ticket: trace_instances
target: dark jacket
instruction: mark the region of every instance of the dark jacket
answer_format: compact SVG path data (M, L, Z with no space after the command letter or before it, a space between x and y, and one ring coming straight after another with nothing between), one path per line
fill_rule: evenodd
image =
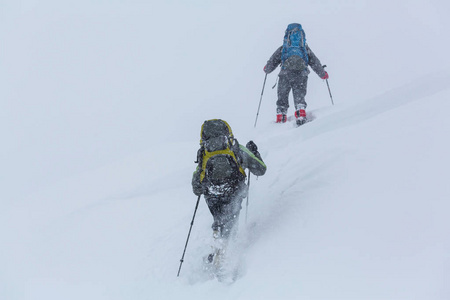
M325 71L319 60L309 47L310 46L306 45L307 52L309 59L308 65L312 68L315 73L321 78L325 76ZM273 54L268 61L266 65L265 72L270 73L274 71L281 63L281 58L282 50L283 46L280 46ZM293 71L289 70L281 69L279 76L287 75L292 72L300 72L298 71ZM305 75L308 75L310 72L308 68L303 71L299 71Z
M249 169L251 173L257 176L261 176L265 174L267 168L260 155L258 151L256 150L252 153L249 149L244 146L239 144L239 147L237 151L237 158L241 165L242 169ZM197 170L193 173L192 182L192 186L194 194L198 196L205 193L205 188L200 181L201 166L197 166ZM245 185L244 181L237 184Z

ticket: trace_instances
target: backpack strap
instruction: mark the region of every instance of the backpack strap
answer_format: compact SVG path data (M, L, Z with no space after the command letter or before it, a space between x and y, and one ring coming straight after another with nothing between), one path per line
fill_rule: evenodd
M200 165L202 164L202 160L204 153L205 150L203 145L201 145L201 146L197 152L197 160L193 162L196 163Z
M201 155L197 160L197 161L201 167L200 180L202 183L205 177L206 169L206 165L209 159L214 156L217 155L225 154L226 155L230 155L237 164L240 173L246 178L246 174L243 168L242 168L240 160L241 160L240 155L236 154L233 146L233 141L239 145L235 139L232 139L232 142L228 141L228 148L223 150L219 150L211 152L207 151L204 147L200 148L198 152L198 156Z

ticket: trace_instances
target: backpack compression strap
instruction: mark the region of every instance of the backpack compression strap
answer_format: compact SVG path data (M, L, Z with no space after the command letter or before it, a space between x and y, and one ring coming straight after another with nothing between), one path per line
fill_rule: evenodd
M234 153L231 149L227 148L227 149L210 152L208 152L205 148L205 153L203 158L202 161L202 170L200 176L200 182L202 182L205 176L206 166L208 160L213 156L223 154L231 156L239 167L239 171L246 177L246 174L244 170L238 162Z

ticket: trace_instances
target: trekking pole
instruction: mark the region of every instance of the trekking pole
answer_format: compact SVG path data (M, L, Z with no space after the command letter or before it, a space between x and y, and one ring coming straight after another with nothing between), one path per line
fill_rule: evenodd
M194 222L195 217L196 213L199 203L201 195L199 195L198 198L195 208L192 220L190 226L189 232L187 238L184 250L182 256L182 257L180 260L180 265L178 271L177 277L179 277L180 272L182 265L184 261L184 258L185 254L189 239Z
M326 81L327 85L331 100L332 104L333 106L334 104L333 99L331 93L328 81L328 79L326 79ZM325 65L323 65L323 68L328 67Z
M256 125L259 113L262 100L264 89L267 77L268 74L266 72L265 77L262 90L259 104L256 117L254 127L256 127Z
M247 194L246 209L246 214L245 221L247 225L248 210L249 200L249 196L250 180L250 176L251 174L249 169L248 178L248 183L247 190L248 188Z

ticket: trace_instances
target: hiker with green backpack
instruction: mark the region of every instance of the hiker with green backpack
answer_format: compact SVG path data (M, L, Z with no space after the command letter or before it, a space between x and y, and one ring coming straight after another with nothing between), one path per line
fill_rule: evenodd
M278 94L276 123L285 123L287 120L287 113L289 106L288 97L292 88L295 111L296 122L299 127L307 121L305 111L307 104L305 100L307 89L307 83L309 71L308 66L321 78L325 80L329 78L328 74L317 57L309 47L306 42L305 32L300 24L296 23L292 23L287 27L282 45L272 55L264 67L264 72L268 74L274 71L281 64L281 70L279 73L279 78L277 94Z
M238 220L242 201L247 196L248 188L245 182L246 178L245 169L249 169L251 173L257 176L261 176L265 174L266 170L266 166L263 161L256 145L253 141L249 141L245 147L239 144L233 135L231 128L226 121L218 119L204 121L201 130L200 148L197 154L197 161L198 165L192 177L192 186L194 194L198 196L203 194L214 221L212 225L213 233L214 238L228 239L234 230Z
M226 121L219 119L212 119L204 122L201 128L200 148L197 152L197 167L192 177L192 186L194 194L198 196L190 227L177 275L179 276L184 259L188 243L201 195L203 195L214 220L212 225L213 235L212 252L204 257L204 270L209 272L209 275L215 277L221 281L227 278L227 269L224 265L228 244L230 237L235 237L242 201L248 194L248 187L245 182L246 178L245 169L257 176L265 175L266 167L256 145L253 141L249 141L245 147L239 144L235 138L229 125ZM236 269L229 274L234 281L236 274Z

